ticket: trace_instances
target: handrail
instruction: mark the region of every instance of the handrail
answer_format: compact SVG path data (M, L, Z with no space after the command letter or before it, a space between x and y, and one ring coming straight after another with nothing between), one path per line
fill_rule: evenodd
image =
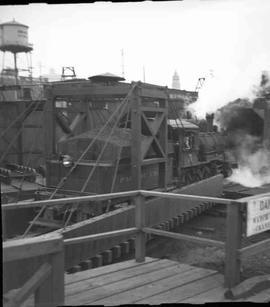
M195 195L183 194L170 193L164 192L152 191L140 190L139 193L144 196L154 196L162 198L181 199L197 201L210 202L216 202L220 204L230 204L233 202L236 204L236 201L233 201L231 199L227 199L215 197L199 196Z
M3 263L7 262L34 257L60 252L62 249L61 236L57 235L58 236L52 236L48 238L41 239L38 237L24 239L20 239L8 241L3 242Z
M270 249L270 239L266 239L259 242L252 244L249 246L242 248L238 250L238 256L241 260L246 257L251 256L253 255L267 250Z
M225 243L221 241L213 240L199 237L177 233L162 230L146 227L142 229L145 233L146 233L163 236L175 239L186 240L192 242L199 243L216 246L220 247L224 247L225 245Z
M28 208L39 206L47 205L48 206L66 204L77 202L96 201L111 199L122 197L129 197L138 195L139 191L127 191L125 192L121 192L102 194L75 197L65 198L53 199L49 200L22 202L13 203L5 204L2 205L2 209L5 210L15 209Z
M33 207L46 205L48 206L66 204L77 202L96 201L125 197L131 197L140 195L145 196L149 196L162 198L181 199L197 201L211 202L215 202L221 204L228 204L235 203L233 204L242 203L241 201L232 201L231 199L227 199L215 197L200 196L185 194L180 194L164 192L153 191L141 190L137 190L133 191L129 191L110 193L75 197L54 199L48 200L21 202L5 204L2 205L2 209L4 210L28 208Z
M242 258L270 248L270 239L259 242L243 248L241 248L242 222L242 216L241 212L249 199L255 197L244 198L236 201L222 198L188 195L153 191L138 190L132 191L76 197L35 202L34 204L43 204L47 202L50 205L58 205L64 203L69 203L77 201L103 200L124 197L133 197L135 208L135 227L123 229L67 239L63 240L61 244L53 243L53 238L48 238L48 242L39 238L24 239L13 241L4 242L4 262L25 258L33 257L47 252L47 244L51 244L55 250L63 249L63 245L76 244L101 239L136 233L135 254L136 261L141 262L145 260L145 246L147 233L169 237L176 239L185 240L222 247L225 247L225 278L226 286L230 288L240 282L240 262ZM199 237L165 231L152 228L145 225L145 197L149 196L163 198L182 199L196 201L211 202L215 202L227 205L227 231L226 242L217 241ZM32 206L32 201L18 206L20 204L8 204L1 207L7 209L20 207L24 204ZM34 250L30 250L33 243L40 248Z
M64 245L78 244L79 243L87 242L99 239L110 238L122 235L132 234L136 234L137 232L137 228L135 227L131 228L127 228L119 230L114 231L106 232L95 234L83 236L67 239L64 240Z

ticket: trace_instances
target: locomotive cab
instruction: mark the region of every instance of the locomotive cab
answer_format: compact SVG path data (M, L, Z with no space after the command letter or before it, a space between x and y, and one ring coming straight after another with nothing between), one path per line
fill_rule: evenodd
M168 134L169 143L172 143L174 148L174 176L179 178L182 168L193 165L198 163L198 141L199 127L192 123L182 119L181 120L177 119L168 120L168 126L169 136Z

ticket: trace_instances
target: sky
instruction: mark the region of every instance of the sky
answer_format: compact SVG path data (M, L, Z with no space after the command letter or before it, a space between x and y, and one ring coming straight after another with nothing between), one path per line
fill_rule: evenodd
M270 0L190 0L186 1L150 2L152 1L119 3L101 2L86 4L49 4L33 3L29 5L11 5L1 6L0 15L0 22L6 22L13 19L29 26L29 42L33 43L32 62L34 69L34 75L47 74L52 67L60 75L62 66L74 66L77 76L84 78L106 72L122 75L122 63L124 63L124 74L127 81L143 80L143 66L145 71L145 81L154 84L171 86L175 69L180 77L181 89L194 90L199 77L205 77L206 80L200 92L200 97L195 106L198 113L211 111L231 100L241 97L252 97L255 84L258 84L262 70L270 70ZM4 65L12 66L11 58L6 53ZM26 66L26 57L20 54L19 65ZM0 58L3 68L3 53Z

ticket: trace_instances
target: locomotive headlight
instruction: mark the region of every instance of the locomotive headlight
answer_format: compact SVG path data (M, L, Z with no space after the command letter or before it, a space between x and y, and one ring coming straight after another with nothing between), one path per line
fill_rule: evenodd
M71 157L72 156L66 155L61 155L60 157L60 161L63 165L64 167L68 168L72 166L73 165L73 161Z

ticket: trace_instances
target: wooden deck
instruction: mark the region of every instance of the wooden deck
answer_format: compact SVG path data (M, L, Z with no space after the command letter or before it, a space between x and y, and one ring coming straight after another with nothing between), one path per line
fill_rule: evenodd
M65 305L71 306L88 305L110 305L133 304L153 304L157 305L163 303L186 303L201 304L207 302L233 302L224 298L224 279L223 275L213 270L205 269L184 264L165 259L157 259L147 257L145 262L136 264L135 260L131 260L80 272L73 274L65 274ZM254 293L250 296L243 299L238 299L233 301L270 302L270 287L258 293ZM34 299L33 295L23 303L21 307L30 307L34 306ZM4 296L4 303L6 298L11 297L15 294L16 290L12 290L9 294Z
M69 275L65 276L65 304L74 306L79 305L109 305L132 304L143 304L180 303L196 303L230 301L223 298L225 290L223 285L224 281L223 275L213 270L200 268L164 259L156 259L147 257L145 263L137 263L133 260L127 261ZM270 288L255 295L244 300L260 302L270 301Z

